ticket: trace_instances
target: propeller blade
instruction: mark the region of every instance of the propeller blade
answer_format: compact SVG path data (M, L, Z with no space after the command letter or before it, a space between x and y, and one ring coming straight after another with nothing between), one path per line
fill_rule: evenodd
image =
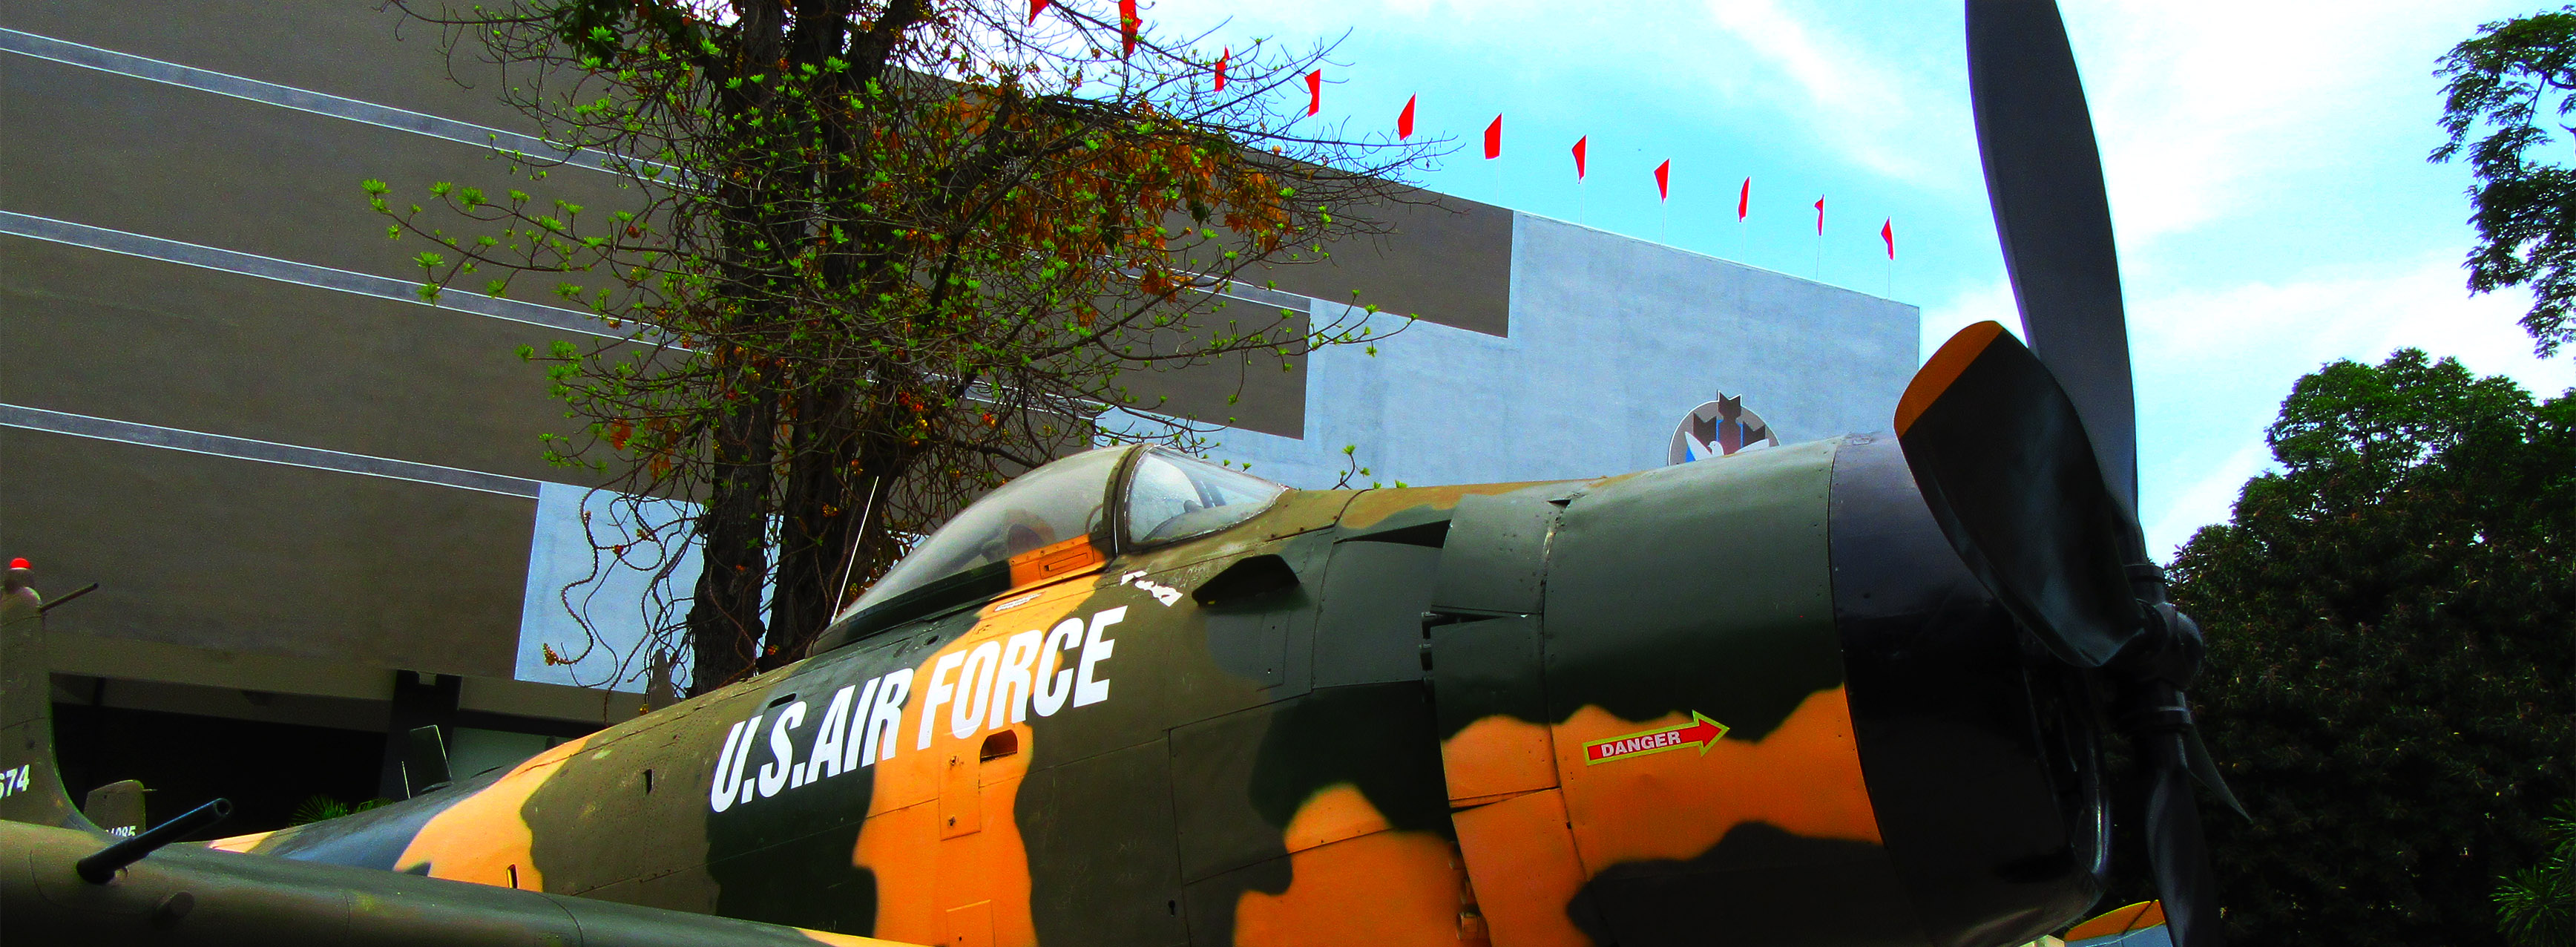
M2184 732L2186 761L2190 774L2240 817L2252 822L2251 816L2224 780L2196 727Z
M2173 947L2217 947L2224 943L2223 927L2216 909L2216 887L2192 790L2184 746L2188 731L2156 733L2145 741L2153 763L2152 784L2144 820L2149 854Z
M1901 447L1936 521L1975 576L2060 659L2080 667L2099 667L2141 632L2144 617L2126 574L2123 555L2135 521L2104 484L2082 421L2050 371L1996 322L1983 322L1957 332L1917 374L1900 402L1895 422Z
M2128 346L2117 261L2101 166L2084 94L2060 15L2052 0L1968 0L1966 9L1968 63L1974 119L1994 218L2030 347L2058 378L2091 436L2097 464L2119 502L2134 511L2137 497L2135 414Z
M2201 641L2196 627L2168 603L2139 528L2135 403L2116 251L2095 133L2062 19L2053 0L1965 0L1969 73L1976 131L2001 248L2030 345L2027 350L1990 322L1951 338L1911 383L1896 418L1900 442L1937 522L1975 575L2058 657L2078 666L2104 668L2141 707L2130 727L2153 771L2145 821L2152 860L2174 947L2216 947L2223 941L2212 874L2190 783L2196 777L2242 814L2194 728L2181 692L2200 668ZM2130 563L2145 567L2132 583Z

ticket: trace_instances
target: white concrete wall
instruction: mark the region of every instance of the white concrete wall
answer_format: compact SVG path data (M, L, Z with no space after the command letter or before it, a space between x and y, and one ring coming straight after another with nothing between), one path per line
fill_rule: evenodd
M1345 468L1344 445L1372 472L1357 482L1429 484L1571 478L1627 472L1663 464L1673 430L1688 411L1721 391L1740 396L1786 443L1887 428L1897 400L1918 363L1919 310L1914 306L1542 217L1520 214L1515 219L1509 339L1422 322L1378 344L1374 357L1355 345L1326 349L1309 357L1305 438L1293 439L1245 431L1222 432L1209 456L1250 463L1253 472L1300 487L1330 486ZM1319 325L1342 307L1318 300L1315 315ZM1381 315L1374 325L1401 325Z
M655 615L648 610L648 589L663 603L690 596L700 571L697 544L639 539L634 520L639 510L660 537L680 538L669 524L695 513L695 505L680 501L616 502L614 495L546 481L540 487L519 631L514 676L519 680L644 692L649 678L645 646ZM653 590L653 577L668 556L679 560L659 590ZM689 655L682 651L672 677L683 688L689 679ZM548 647L570 664L548 663L543 655ZM596 547L633 544L620 555ZM674 621L684 613L684 606L665 617Z

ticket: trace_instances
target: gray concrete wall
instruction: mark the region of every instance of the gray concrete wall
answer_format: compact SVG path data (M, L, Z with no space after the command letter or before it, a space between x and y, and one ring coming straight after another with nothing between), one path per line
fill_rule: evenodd
M409 297L419 240L387 241L357 182L381 177L407 205L433 180L511 186L481 135L535 130L491 95L499 75L466 56L455 84L434 32L366 0L88 0L1 7L0 70L0 336L13 364L0 378L0 554L35 558L50 590L101 580L107 590L59 614L56 628L90 640L295 656L343 664L590 684L613 670L545 664L537 646L577 640L555 592L590 568L574 476L541 460L537 435L572 429L538 371L511 353L583 331L579 314L535 305L422 304ZM1355 346L1277 359L1242 359L1129 381L1164 411L1229 425L1216 452L1298 485L1331 484L1350 443L1380 481L1465 482L1596 475L1656 465L1681 414L1721 389L1739 395L1792 440L1880 427L1914 362L1915 310L1884 300L1443 195L1409 192L1401 201L1348 213L1382 220L1396 233L1339 244L1326 265L1276 267L1250 278L1279 285L1230 305L1289 308L1315 320L1423 318L1370 356ZM531 191L607 210L633 197L597 171L567 167ZM611 638L638 641L631 609L602 608ZM62 411L91 433L67 433Z
M49 615L50 630L227 650L248 650L464 675L509 676L534 504L526 498L0 426L0 548L35 561L46 590L57 594L93 580L103 589Z
M573 336L577 313L494 318L488 306L427 306L407 297L421 240L388 241L358 182L381 177L406 204L434 181L477 182L494 191L518 181L488 147L386 125L386 106L514 131L525 124L489 93L452 84L434 33L360 0L216 0L204 3L13 3L1 10L0 70L0 341L14 361L0 388L0 549L36 560L49 591L100 580L103 591L56 615L55 629L82 636L490 677L512 676L541 481L575 477L542 461L538 434L573 427L515 348ZM607 210L633 198L606 175L576 168L531 188ZM45 411L115 431L67 434ZM371 274L394 292L349 292ZM135 255L135 242L154 244L163 259ZM526 285L519 295L546 300L545 285Z

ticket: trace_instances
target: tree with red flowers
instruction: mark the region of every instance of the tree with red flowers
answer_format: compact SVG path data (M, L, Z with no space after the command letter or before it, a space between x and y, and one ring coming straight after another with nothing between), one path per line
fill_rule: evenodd
M688 648L698 693L799 657L836 611L949 511L1006 476L1102 438L1186 442L1203 429L1129 387L1144 374L1212 364L1290 366L1314 347L1372 338L1353 324L1310 325L1294 312L1226 304L1213 290L1255 266L1314 260L1337 238L1378 231L1363 211L1438 144L1346 141L1307 121L1295 86L1327 50L1287 53L1268 43L1224 54L1227 89L1192 41L1166 42L1111 2L1050 3L1034 17L1026 0L532 0L460 11L395 0L415 17L448 27L451 58L478 57L502 68L508 98L566 153L510 156L529 183L498 196L441 182L431 211L391 204L385 184L368 182L374 204L403 233L439 244L419 257L426 297L546 281L617 329L616 338L528 352L586 428L550 442L551 457L605 474L642 524L635 534L601 539L602 553L635 561L639 537L662 551L644 562L669 576L685 536L704 561L691 593L663 604L656 653ZM552 164L593 160L639 197L611 213L535 196Z

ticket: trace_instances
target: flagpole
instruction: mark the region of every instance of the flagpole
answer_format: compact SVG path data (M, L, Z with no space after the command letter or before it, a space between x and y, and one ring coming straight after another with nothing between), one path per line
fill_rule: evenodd
M1892 217L1882 224L1881 236L1885 242L1887 250L1886 290L1886 297L1892 299L1893 295L1893 269L1895 258L1892 224Z
M1657 183L1659 215L1658 228L1658 242L1669 245L1668 229L1669 209L1669 181L1670 161L1668 159L1654 170Z
M1586 224L1587 164L1587 153L1588 135L1579 137L1571 149L1578 180L1578 198L1577 221L1579 225Z
M1750 180L1749 175L1743 182L1739 191L1739 256L1741 261L1749 263L1750 256L1748 219L1749 215L1749 200Z
M1494 205L1500 208L1504 193L1503 177L1498 160L1500 156L1500 141L1502 116L1498 114L1485 130L1485 146L1484 157L1493 167L1495 185L1494 198Z

